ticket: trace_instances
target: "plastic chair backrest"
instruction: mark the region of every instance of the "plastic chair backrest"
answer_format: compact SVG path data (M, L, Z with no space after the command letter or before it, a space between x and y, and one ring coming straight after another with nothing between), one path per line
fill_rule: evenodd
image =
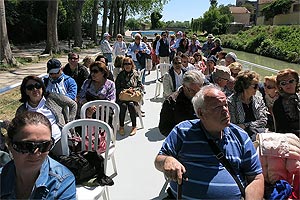
M80 113L80 117L81 119L85 119L86 117L86 111L89 107L96 106L96 119L98 119L107 123L109 123L109 118L111 115L104 113L111 113L111 111L113 111L112 118L112 125L114 136L112 139L113 144L115 144L116 137L117 131L119 127L119 116L120 110L119 105L114 102L106 100L93 100L95 101L86 102L81 108Z
M81 150L83 150L94 151L93 147L97 148L99 141L102 137L99 137L99 132L101 132L97 130L105 131L106 133L106 144L110 144L111 142L111 137L113 133L111 128L106 122L95 119L78 119L70 122L65 125L62 130L61 142L62 150L62 155L69 155L68 138L68 134L71 129L75 130L76 127L81 127ZM106 148L106 149L103 155L105 160L104 167L106 173L106 168L107 164L109 148ZM86 144L88 144L88 149L86 149ZM86 142L86 139L88 139L88 142ZM94 138L99 138L99 140L98 139Z

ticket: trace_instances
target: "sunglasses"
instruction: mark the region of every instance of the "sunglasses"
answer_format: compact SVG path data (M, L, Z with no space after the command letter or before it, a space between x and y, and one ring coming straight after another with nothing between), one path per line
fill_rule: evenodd
M100 72L100 71L96 69L92 69L94 70L91 70L91 74L92 73L96 74Z
M123 65L131 65L131 63L123 63Z
M34 154L34 152L38 149L39 152L44 153L50 151L54 145L54 140L52 137L50 141L37 142L27 141L22 141L18 142L16 141L12 142L12 146L14 150L20 153L24 153L23 154L27 153Z
M43 86L39 83L34 83L36 84L30 84L24 87L26 88L26 89L30 91L34 90L34 88L39 89L43 88L41 87Z
M264 87L267 89L274 89L276 87L273 86L264 84Z
M75 60L78 60L80 58L68 58L73 61Z
M280 81L280 86L284 86L288 84L292 84L297 80L293 79L291 79L287 81Z
M180 62L175 62L173 63L177 65L178 64L183 64Z
M251 87L255 88L253 89L258 89L258 84L251 84Z

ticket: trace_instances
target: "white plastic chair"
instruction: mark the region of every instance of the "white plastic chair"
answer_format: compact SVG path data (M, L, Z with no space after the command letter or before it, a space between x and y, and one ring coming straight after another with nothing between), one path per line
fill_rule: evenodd
M113 134L111 127L105 122L99 120L93 119L78 119L70 122L65 125L62 130L62 135L61 139L63 155L69 155L68 140L68 133L71 129L75 129L75 127L81 127L83 137L80 138L82 139L81 146L81 150L86 150L86 135L88 139L88 151L94 151L92 144L93 142L91 138L95 137L102 139L99 136L99 131L94 130L104 130L106 133L106 144L110 144ZM98 199L102 196L104 200L109 200L109 194L107 186L95 186L93 187L81 185L76 185L76 199ZM109 148L106 148L105 152L101 154L104 158L104 172L106 175L107 168L107 164L109 152ZM94 147L98 146L98 138L94 141Z
M161 78L162 79L165 73L167 73L171 66L171 64L167 63L161 63L156 65L156 72L157 76L156 81L155 93L154 98L156 98L160 95L162 83L162 82Z
M115 158L114 154L116 145L116 138L117 132L119 128L119 117L120 109L118 105L114 102L113 102L106 100L95 100L85 103L81 108L80 115L81 119L85 119L86 117L86 111L89 107L96 106L96 119L98 119L107 123L109 123L109 118L111 115L112 119L113 136L111 140L112 142L109 147L109 158L112 162L113 170L113 174L109 176L112 178L116 176L117 174L117 170ZM111 113L109 114L104 114L106 113Z

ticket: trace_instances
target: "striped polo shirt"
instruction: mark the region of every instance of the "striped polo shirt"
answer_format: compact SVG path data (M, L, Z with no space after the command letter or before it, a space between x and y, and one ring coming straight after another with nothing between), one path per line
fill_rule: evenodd
M221 163L217 160L208 143L207 137L210 137L206 130L200 126L200 119L188 120L182 122L176 126L174 128L164 142L159 154L172 156L181 162L186 169L186 176L189 180L183 182L182 194L184 199L240 199L241 195L239 188L230 174ZM244 185L245 186L246 176L252 176L262 173L261 165L256 151L251 140L245 131L234 124L231 124L223 130L223 138L220 140L216 140L216 143L226 156L235 170L237 175ZM176 197L177 186L176 182L171 181L170 186L173 193Z

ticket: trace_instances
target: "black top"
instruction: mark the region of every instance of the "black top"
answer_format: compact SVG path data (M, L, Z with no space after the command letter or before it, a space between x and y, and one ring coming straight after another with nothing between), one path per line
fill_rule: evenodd
M65 74L73 78L77 84L77 94L78 94L82 86L84 81L89 77L89 73L86 67L80 64L79 63L77 67L73 72L70 67L70 66L69 62L68 65L67 63L63 69L64 74Z

